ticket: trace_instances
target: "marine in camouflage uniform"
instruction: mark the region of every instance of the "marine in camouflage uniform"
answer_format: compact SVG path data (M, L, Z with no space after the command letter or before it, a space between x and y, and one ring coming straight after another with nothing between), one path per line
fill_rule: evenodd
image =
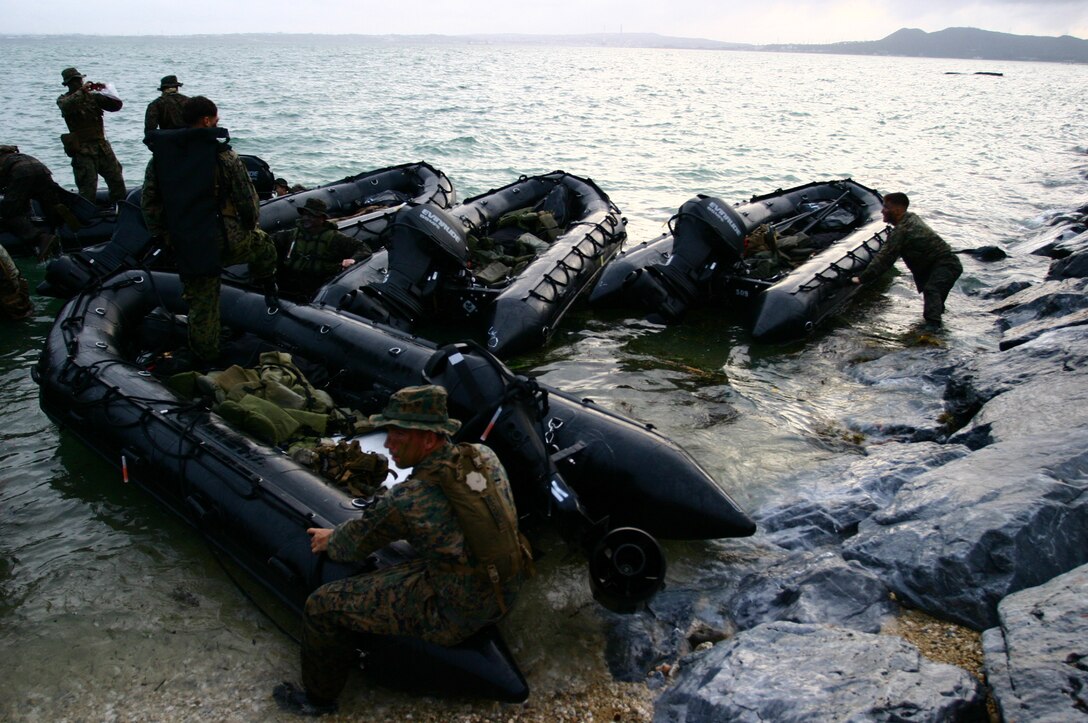
M145 113L144 131L145 135L156 129L168 130L186 128L182 115L182 109L188 98L177 90L184 85L177 80L175 74L162 77L159 88L161 95L149 103Z
M283 289L302 294L310 294L346 267L345 260L354 263L370 258L372 252L367 244L342 233L327 219L327 205L320 198L310 198L298 211L300 218L294 228L281 231L272 236L281 260L281 270L289 273L280 275Z
M923 317L927 324L935 327L941 325L947 296L963 270L961 262L946 242L914 213L907 211L909 200L904 193L889 193L884 200L884 220L894 227L888 239L866 269L854 279L855 283L869 283L881 275L901 257L911 272L917 289L924 297Z
M276 251L268 235L256 226L259 216L259 201L245 165L228 144L222 144L216 154L214 192L217 202L218 221L214 238L200 239L201 247L184 254L175 248L183 290L183 297L189 304L188 323L189 347L199 362L208 363L218 358L221 328L219 299L221 283L220 272L222 267L244 263L248 264L251 277L268 293L274 293ZM141 203L146 224L151 235L169 248L172 244L171 221L166 215L165 189L161 186L154 155L146 167ZM218 256L219 262L215 271L187 266L183 258L194 253L199 257L202 250L207 250L210 257ZM189 127L216 127L218 122L217 109L211 104L215 116L198 117ZM174 223L186 223L189 219L174 219ZM187 130L161 132L184 134Z
M26 318L32 311L27 282L4 247L0 245L0 319L15 320Z
M76 184L80 195L94 203L96 197L99 174L107 181L110 201L122 200L126 193L121 166L105 136L103 118L104 112L114 112L121 109L123 103L118 99L95 92L93 83L83 84L84 76L74 68L67 68L62 72L63 84L69 88L67 92L58 97L57 104L70 132L61 136L65 151L71 159Z
M50 230L42 229L34 225L30 218L32 200L37 201L48 225L54 229L65 216L73 223L77 223L68 206L69 202L77 197L56 184L49 169L37 159L29 155L20 153L16 146L2 145L0 149L0 192L4 193L0 204L0 228L9 231L27 245L43 255L53 243L54 237Z
M310 530L315 551L325 550L333 560L358 561L393 541L407 540L420 557L393 566L324 585L311 594L306 603L301 657L304 692L286 684L274 693L286 707L299 712L304 705L331 706L344 686L362 633L416 637L445 646L459 643L488 624L499 619L512 603L528 564L527 548L516 528L517 515L507 475L494 452L481 445L453 445L448 438L461 424L447 417L445 389L435 386L408 387L394 394L382 414L370 417L372 425L391 428L387 445L400 467L413 466L412 476L383 495L358 518L341 524L334 530ZM489 505L500 507L509 522L487 532L463 520L453 499L466 487L491 496ZM485 534L493 549L481 553L480 534ZM486 560L505 559L501 574ZM430 451L418 440L435 439Z

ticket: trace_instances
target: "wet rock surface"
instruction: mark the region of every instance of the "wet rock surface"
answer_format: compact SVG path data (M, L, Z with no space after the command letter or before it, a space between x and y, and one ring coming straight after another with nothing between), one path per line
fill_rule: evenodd
M662 695L655 707L654 723L710 721L827 720L954 720L981 715L984 709L984 695L977 680L961 668L927 661L914 646L897 637L867 634L831 626L776 622L758 626L692 660L680 682Z
M1057 273L1053 263L1048 278L1038 282L1015 281L977 295L994 300L992 314L1002 336L998 349L966 354L943 345L878 353L854 363L847 372L862 385L915 392L914 397L880 409L851 408L846 424L865 440L860 457L838 456L790 481L793 494L757 509L758 536L733 544L735 557L684 579L665 605L614 627L612 649L644 651L613 666L631 681L648 664L669 666L668 687L656 703L654 721L824 719L970 720L987 718L977 631L985 630L986 668L1002 713L1010 720L1066 720L1087 714L1084 641L1088 610L1083 594L1088 558L1088 285L1077 273ZM1072 214L1015 250L1069 260L1088 250L1083 214ZM723 640L698 646L685 635L698 620L697 607ZM917 624L928 612L932 623Z
M1088 617L1085 613L1084 591L1088 589L1088 566L1081 566L1040 586L1021 591L1005 598L999 606L1000 625L985 632L982 638L987 676L1002 714L1007 720L1060 721L1088 718Z

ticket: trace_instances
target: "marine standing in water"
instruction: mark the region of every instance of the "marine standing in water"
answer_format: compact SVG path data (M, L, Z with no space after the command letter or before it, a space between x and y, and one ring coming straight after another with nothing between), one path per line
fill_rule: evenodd
M206 368L218 359L220 351L220 275L224 266L247 263L254 282L264 291L270 304L275 304L275 277L276 251L268 235L258 227L259 201L244 163L227 143L229 132L218 126L219 118L216 104L204 96L189 99L183 109L184 130L152 131L145 140L154 154L146 169L141 203L146 223L154 241L173 250L183 287L183 298L189 303L188 338L193 364Z
M948 244L914 213L908 211L909 199L905 193L890 193L884 196L883 219L894 227L887 241L863 272L850 280L855 284L869 283L877 278L902 257L912 274L918 291L923 294L924 305L923 316L927 329L932 331L940 328L948 294L963 271L961 263Z
M360 633L414 637L447 646L459 643L505 614L531 564L528 547L517 526L517 513L506 472L494 452L481 444L452 444L448 437L460 428L460 422L448 418L446 389L435 385L407 387L393 394L382 414L370 416L370 423L388 430L386 446L398 467L414 467L410 477L379 497L363 514L332 529L310 528L312 552L338 560L364 561L371 553L392 542L406 539L419 556L407 562L323 585L309 596L305 608L301 657L303 689L286 682L277 686L272 694L284 709L304 716L333 712L357 653Z
M85 77L74 66L62 70L62 84L67 86L68 91L57 98L57 104L70 132L61 135L65 152L71 159L76 185L81 196L95 203L99 174L105 179L109 190L109 199L114 202L122 200L126 193L121 165L118 161L109 142L105 138L103 112L116 112L122 108L122 101L115 96L100 92L106 88L102 83L83 82Z
M145 113L144 131L145 135L156 129L169 130L186 128L183 118L183 105L189 98L178 91L183 85L174 74L162 77L159 88L161 95L149 103Z

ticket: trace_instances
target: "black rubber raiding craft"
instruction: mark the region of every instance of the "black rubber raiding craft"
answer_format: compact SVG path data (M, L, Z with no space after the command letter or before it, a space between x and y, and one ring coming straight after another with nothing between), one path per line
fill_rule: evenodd
M749 322L757 341L778 342L797 340L814 330L820 323L850 300L862 288L847 282L866 268L888 238L887 226L881 220L882 196L876 191L848 179L812 183L751 198L747 203L730 205L718 198L700 195L686 202L670 222L670 232L622 251L605 269L589 296L590 304L637 307L654 319L670 323L679 321L687 309L701 304L740 310ZM757 232L761 239L773 238L772 250L754 254L752 244ZM793 243L788 252L777 243Z
M591 180L559 171L523 179L474 197L447 210L412 207L404 208L389 230L384 251L352 267L318 291L313 301L406 330L414 330L421 321L439 322L466 338L475 338L501 358L542 347L554 333L562 317L581 294L590 287L626 238L625 221L607 195ZM548 211L558 224L557 237L543 244L542 249L522 265L494 278L485 276L486 269L472 263L468 245L499 231L503 217L526 211Z
M678 446L645 425L514 374L489 353L471 342L439 348L409 335L328 308L284 301L270 310L261 294L225 283L222 292L223 321L236 335L224 348L224 362L252 366L261 351L284 350L319 373L322 386L340 404L369 413L379 411L393 391L411 384L436 383L449 390L451 415L464 422L458 439L485 442L498 453L509 473L524 525L552 524L589 554L591 588L599 601L618 611L638 610L662 587L665 559L655 538L700 539L751 535L755 525L706 471ZM184 337L182 289L175 274L127 271L68 301L54 323L35 371L42 409L56 422L124 472L297 612L316 586L366 569L332 562L311 552L306 527L330 527L359 515L359 502L294 461L279 449L254 441L193 401L177 397L154 374L147 356L162 344L162 319L175 342ZM459 646L446 648L419 641L376 637L367 645L367 669L396 684L435 692L522 701L529 690L498 630L489 628ZM375 556L371 565L392 564L410 551L392 547Z
M292 227L298 219L298 211L310 198L318 198L326 203L330 220L337 225L342 233L375 245L400 207L406 202L429 203L444 208L454 203L454 189L445 174L424 162L399 165L362 173L311 189L261 201L259 225L264 231L271 233ZM108 226L109 234L93 245L61 255L47 264L45 279L38 287L38 294L66 298L87 288L119 270L145 267L170 269L171 259L156 257L140 208L140 189L136 189L117 207ZM106 221L97 221L95 228L104 229ZM243 155L243 160L264 161Z

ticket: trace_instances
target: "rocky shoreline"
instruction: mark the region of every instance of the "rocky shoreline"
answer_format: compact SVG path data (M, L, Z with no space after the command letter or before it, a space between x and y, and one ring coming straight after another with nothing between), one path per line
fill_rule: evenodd
M907 373L918 386L940 388L944 414L903 418L888 442L866 446L864 456L841 458L797 477L797 496L754 511L761 532L749 540L729 541L729 554L658 595L645 615L610 617L609 667L617 680L643 680L661 692L654 705L654 721L874 720L1074 720L1088 717L1088 449L1088 205L1056 218L1038 235L1009 249L1011 255L1035 254L1052 258L1046 279L975 292L991 307L1002 338L998 350L967 356L953 347L924 344L855 362L850 373L869 384ZM932 615L929 633L900 623L920 613Z

